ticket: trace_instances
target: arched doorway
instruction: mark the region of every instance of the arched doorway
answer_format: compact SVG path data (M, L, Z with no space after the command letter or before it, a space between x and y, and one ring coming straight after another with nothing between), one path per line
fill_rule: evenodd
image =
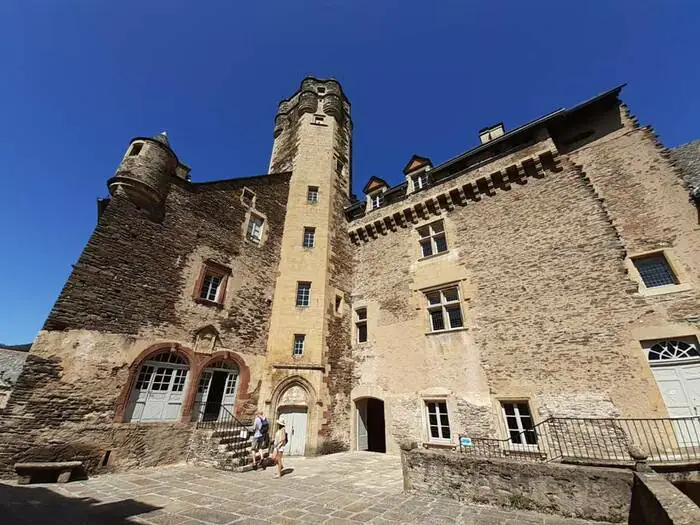
M294 384L285 390L279 399L277 411L277 418L284 418L288 438L287 455L304 455L306 448L308 421L308 395L305 389L298 384Z
M235 405L238 386L239 368L233 363L221 360L211 364L201 373L192 413L193 421L215 421L226 417L227 412L234 416L235 412Z
M379 399L371 397L355 400L356 410L357 431L356 435L357 449L359 451L386 452L384 402Z
M131 391L125 417L126 421L173 421L179 419L184 397L189 368L187 361L179 354L170 350L165 350L148 358L139 368L137 378Z

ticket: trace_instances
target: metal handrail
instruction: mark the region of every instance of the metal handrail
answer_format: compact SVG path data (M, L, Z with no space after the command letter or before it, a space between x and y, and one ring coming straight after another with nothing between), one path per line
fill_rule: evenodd
M463 453L477 457L514 457L521 460L538 461L576 460L610 462L631 462L643 458L655 463L688 462L700 461L700 416L676 418L570 418L550 417L539 423L534 428L518 432L509 432L510 436L505 439L470 437L461 433L459 450Z
M247 454L250 443L250 436L252 432L252 422L247 424L238 419L224 406L220 404L217 420L204 421L204 415L205 407L201 407L196 429L209 429L213 430L213 435L217 436L226 445L229 452L233 452L232 459L240 465L247 463L249 458Z

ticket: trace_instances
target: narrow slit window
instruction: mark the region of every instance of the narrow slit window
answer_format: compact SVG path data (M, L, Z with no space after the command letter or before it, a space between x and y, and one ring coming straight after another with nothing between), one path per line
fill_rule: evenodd
M304 352L305 340L305 334L295 334L294 338L293 349L292 353L293 357L298 358L302 356Z
M362 343L367 342L368 337L367 324L367 308L359 308L355 310L356 316L355 327L356 325L356 339L357 343Z

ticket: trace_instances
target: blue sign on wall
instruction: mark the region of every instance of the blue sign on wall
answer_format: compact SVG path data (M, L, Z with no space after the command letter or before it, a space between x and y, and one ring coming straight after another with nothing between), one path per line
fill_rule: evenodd
M460 436L460 445L463 446L473 446L472 439L468 437L466 437Z

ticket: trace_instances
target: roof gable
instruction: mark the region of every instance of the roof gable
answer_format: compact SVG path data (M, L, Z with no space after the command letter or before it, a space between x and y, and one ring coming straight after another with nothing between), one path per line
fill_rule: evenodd
M387 182L380 178L375 176L372 176L364 187L362 193L367 194L380 189L384 187L384 188L388 188L389 186Z
M406 165L403 169L403 173L407 174L416 170L427 166L432 167L432 161L428 158L424 157L414 154Z

